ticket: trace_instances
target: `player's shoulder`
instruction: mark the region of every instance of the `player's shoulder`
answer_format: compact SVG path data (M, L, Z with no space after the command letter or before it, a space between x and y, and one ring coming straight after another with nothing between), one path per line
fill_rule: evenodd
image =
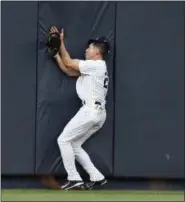
M104 60L88 60L88 63L92 66L96 67L97 68L101 68L102 70L107 68L106 63Z
M84 60L87 62L91 64L102 65L106 62L103 60L92 60L88 59L90 60Z
M82 64L81 63L81 67L83 66L84 68L84 72L85 72L92 75L100 76L105 75L105 73L107 70L107 68L105 60L85 60L82 66Z

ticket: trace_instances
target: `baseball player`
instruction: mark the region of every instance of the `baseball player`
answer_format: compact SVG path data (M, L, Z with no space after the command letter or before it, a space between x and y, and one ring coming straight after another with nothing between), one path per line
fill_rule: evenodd
M108 82L109 82L106 63L104 59L104 55L109 52L109 45L105 38L105 37L89 40L85 55L86 60L72 59L67 51L65 47L64 40L64 30L62 30L60 34L61 44L60 51L54 57L57 63L62 70L69 76L77 76L76 90L78 95L82 102L82 106L73 118L69 122L65 127L60 135L57 140L64 166L68 176L67 179L68 181L60 188L67 190L79 187L85 187L89 189L93 188L97 185L101 185L106 184L107 180L104 176L95 166L92 162L89 156L86 152L82 147L83 144L88 138L102 127L106 119L106 111L105 107L106 101L106 96L108 88ZM75 159L79 162L89 175L90 177L90 183L84 183L81 177L76 168ZM50 31L51 33L58 32L57 27L51 27Z

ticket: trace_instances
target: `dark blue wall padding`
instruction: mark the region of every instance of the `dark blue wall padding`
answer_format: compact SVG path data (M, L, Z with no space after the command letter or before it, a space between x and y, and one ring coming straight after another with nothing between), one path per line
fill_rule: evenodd
M36 58L37 50L36 46L37 34L37 20L38 2L2 2L1 7L2 11L1 15L2 25L1 35L2 51L2 74L1 78L2 86L2 134L2 141L1 146L2 156L2 174L34 174L35 152L35 126L36 94Z
M115 105L116 109L115 124L115 143L114 147L115 151L114 172L114 176L162 177L167 178L180 177L184 177L184 78L184 11L183 2L118 2L117 8L116 35L116 100Z
M63 73L52 59L45 54L45 47L43 43L50 27L55 24L59 29L64 28L65 34L65 44L72 58L76 58L83 59L86 43L89 38L104 35L108 37L113 47L114 43L114 32L115 2L39 2L39 36L38 69L38 87L37 118L36 147L36 173L39 174L44 173L65 174L57 143L57 138L60 134L67 123L78 110L81 105L81 103L77 96L75 86L76 82L76 78L69 78ZM108 66L110 78L110 83L108 97L107 111L108 115L107 120L103 128L88 141L84 146L95 164L102 172L109 176L112 171L113 129L113 84L112 80L113 58L111 54L108 62Z

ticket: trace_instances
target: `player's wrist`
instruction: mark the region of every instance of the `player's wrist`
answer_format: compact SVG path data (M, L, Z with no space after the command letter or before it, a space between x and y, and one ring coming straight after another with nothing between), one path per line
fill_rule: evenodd
M59 55L59 53L55 54L53 57L54 59L58 59Z
M61 39L61 43L64 43L64 39L63 38L59 38Z

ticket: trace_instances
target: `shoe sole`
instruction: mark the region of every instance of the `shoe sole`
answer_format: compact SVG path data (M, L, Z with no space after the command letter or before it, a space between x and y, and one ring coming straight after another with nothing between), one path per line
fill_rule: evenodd
M72 186L65 188L63 189L65 190L69 190L75 188L81 188L82 184L83 185L85 184L82 182L78 182L80 183L77 183Z
M102 184L101 182L101 186L107 183L107 180L105 180Z
M105 181L98 185L95 185L87 189L91 190L96 187L102 186L106 184L107 182L107 180L105 180Z

